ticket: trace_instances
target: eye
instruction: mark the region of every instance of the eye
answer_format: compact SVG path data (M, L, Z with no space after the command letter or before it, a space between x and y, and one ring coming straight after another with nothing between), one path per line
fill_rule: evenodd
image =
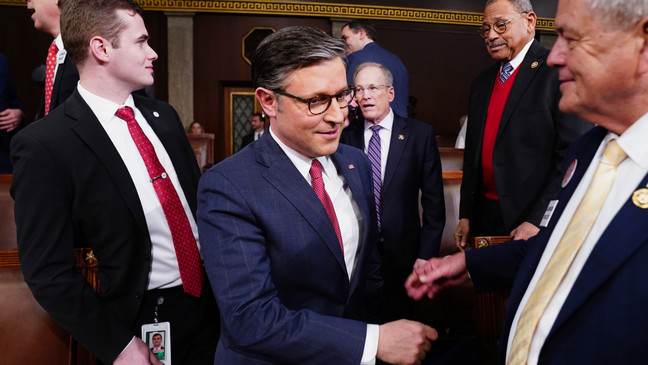
M317 95L317 96L310 98L309 101L310 105L318 105L327 104L329 101L329 96L325 95Z
M374 93L379 89L375 86L371 86L368 88L371 93Z

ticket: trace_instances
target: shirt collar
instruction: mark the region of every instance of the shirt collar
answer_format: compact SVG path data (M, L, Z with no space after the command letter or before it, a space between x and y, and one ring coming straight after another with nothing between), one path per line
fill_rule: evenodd
M648 134L648 113L642 116L634 123L621 135L617 139L619 146L625 151L629 158L642 168L648 168L648 145L645 140L645 139ZM607 133L613 137L618 136L611 132Z
M269 129L270 135L277 143L294 165L302 176L310 183L311 182L310 169L313 159L305 156L284 144L276 135L274 132L271 124ZM338 174L330 156L321 156L316 158L321 164L323 168L323 173L327 175L330 179L333 173Z
M132 96L133 95L129 95L124 104L120 105L109 100L101 97L93 93L82 87L81 82L77 83L77 89L84 100L89 106L102 125L105 125L111 121L118 109L124 106L128 106L136 110Z
M394 115L393 111L390 107L390 110L386 117L378 123L384 130L391 131L393 127ZM374 123L369 122L365 120L364 129L366 132L370 127L374 126Z
M64 50L64 45L63 43L61 34L59 34L54 40L59 51Z
M510 61L509 62L513 68L513 71L511 71L511 73L517 69L517 67L521 64L529 50L534 40L533 37L514 58ZM501 64L503 65L505 62Z

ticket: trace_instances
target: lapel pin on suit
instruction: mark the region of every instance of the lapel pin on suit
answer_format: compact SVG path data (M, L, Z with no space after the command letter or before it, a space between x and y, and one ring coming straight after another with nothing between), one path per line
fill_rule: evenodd
M536 61L535 61L531 64L531 68L534 69L538 67L539 63Z
M353 170L355 168L353 164L349 164L348 167L349 170Z
M154 111L153 114L155 117L159 117L160 116L158 112L156 111Z
M403 141L405 138L403 134L399 134L398 136L398 140Z
M642 209L648 209L648 189L646 188L642 188L635 191L632 196L632 200L634 204L638 207Z

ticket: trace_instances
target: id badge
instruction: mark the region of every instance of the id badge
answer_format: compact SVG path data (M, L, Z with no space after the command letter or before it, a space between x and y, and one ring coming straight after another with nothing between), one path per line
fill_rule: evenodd
M156 357L160 361L165 365L171 365L171 343L170 322L160 322L158 323L143 324L141 330L141 338L148 346Z

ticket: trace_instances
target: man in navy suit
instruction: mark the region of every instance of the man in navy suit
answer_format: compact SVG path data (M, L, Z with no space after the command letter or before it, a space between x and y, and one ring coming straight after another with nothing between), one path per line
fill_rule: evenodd
M201 179L198 196L198 222L205 265L221 314L221 333L214 364L373 364L377 358L390 363L419 364L437 334L433 329L420 323L403 320L375 326L381 286L379 260L376 250L376 223L368 160L362 151L338 143L353 91L345 82L344 43L315 28L303 27L288 27L275 32L260 43L252 58L252 75L256 97L270 121L269 133L243 150L210 169Z
M375 63L362 63L356 70L354 81L356 88L356 99L364 118L364 125L352 124L344 130L341 141L367 152L375 171L372 176L375 196L379 197L376 203L379 220L379 250L381 254L384 291L383 319L413 318L414 304L405 291L403 284L417 259L425 260L438 256L445 219L445 212L441 163L433 127L420 121L404 118L390 109L390 102L396 96L391 73L385 66ZM377 154L372 153L372 144L376 145ZM419 200L423 211L419 215Z
M555 22L558 38L547 61L558 70L562 95L559 104L561 110L575 114L599 125L574 143L566 152L560 192L545 213L547 227L527 242L514 242L470 251L419 266L406 281L412 297L432 296L444 286L467 279L467 272L477 287L484 290L512 287L500 349L500 363L557 364L644 364L648 356L648 327L646 279L648 268L648 146L644 141L648 132L648 46L648 3L644 0L628 0L621 2L603 2L592 0L560 0Z
M409 78L407 70L405 66L398 56L384 49L375 41L376 37L376 32L372 22L365 19L356 19L345 24L342 29L341 35L347 46L346 52L348 57L347 74L347 81L349 85L353 85L355 70L361 64L367 62L375 62L383 65L392 73L393 79L393 86L395 90L395 97L391 102L391 106L397 114L407 118L408 114L407 108L409 97Z
M497 62L478 76L472 84L467 121L459 217L460 221L453 236L460 250L469 242L469 236L492 235L510 235L518 239L526 239L538 233L543 214L550 200L558 191L560 183L560 166L565 149L577 137L590 128L590 124L570 114L561 113L557 105L560 95L557 72L546 64L547 51L535 38L536 16L529 0L488 0L485 7L483 24L479 31L484 40L488 53Z
M53 57L52 72L53 84L48 107L46 111L47 102L45 99L48 95L44 94L43 98L36 116L36 120L40 119L63 102L75 91L77 83L79 79L79 73L73 60L68 56L62 40L60 28L60 9L58 0L25 0L27 4L27 8L33 11L31 17L37 30L50 34L54 39L51 47L56 46ZM47 80L42 80L44 86Z
M105 364L159 364L149 347L139 338L142 325L155 322L170 322L173 363L212 364L216 345L217 311L211 290L205 281L197 244L197 227L194 216L199 172L195 157L177 114L169 104L130 94L153 83L153 63L158 57L148 44L148 37L139 6L131 0L65 0L61 14L62 34L70 56L79 67L81 77L75 92L61 106L17 134L12 140L11 156L15 169L11 193L14 199L19 254L24 277L35 298L57 323ZM96 294L75 268L74 247L91 247L98 262L100 289ZM185 271L180 255L192 255L192 270ZM133 112L127 120L115 114L120 110Z

